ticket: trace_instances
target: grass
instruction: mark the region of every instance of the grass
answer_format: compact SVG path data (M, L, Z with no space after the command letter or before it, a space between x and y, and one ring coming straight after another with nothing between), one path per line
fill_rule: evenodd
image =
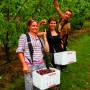
M80 37L76 39L72 39L69 43L69 49L71 50L75 50L77 54L77 62L73 64L69 65L68 66L66 70L62 72L61 77L61 83L60 87L61 89L59 90L90 90L90 35L86 34L88 35L84 35L78 36Z
M15 81L11 83L6 86L4 90L24 90L24 81L22 75L21 77L16 79L17 80L13 80Z
M61 74L61 79L60 90L90 90L90 35L88 34L84 34L86 35L80 35L80 36L76 38L72 38L69 42L69 49L71 50L75 50L77 54L77 62L73 64L68 65L66 70L62 71ZM23 78L18 78L20 79L16 79L13 83L11 83L7 86L5 90L23 90L24 83L23 82Z

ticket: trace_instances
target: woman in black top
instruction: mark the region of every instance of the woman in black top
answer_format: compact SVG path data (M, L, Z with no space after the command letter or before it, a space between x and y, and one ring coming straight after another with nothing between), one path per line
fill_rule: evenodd
M61 67L61 65L56 65L54 62L54 57L53 53L55 52L59 52L63 51L63 45L61 39L60 34L57 30L56 32L56 19L55 21L54 17L51 17L48 21L48 25L47 38L49 45L51 56L51 62L54 67L60 69Z
M62 36L61 38L61 33L57 31L59 30L56 30L56 21L54 17L51 17L48 21L48 28L47 33L46 31L44 32L39 32L38 34L39 36L43 36L44 34L45 33L46 33L48 42L49 46L50 51L49 49L51 56L51 62L54 68L63 69L64 67L64 65L56 65L54 62L54 54L52 54L56 52L60 52L64 51L65 47L64 49L64 44L62 38L61 40Z

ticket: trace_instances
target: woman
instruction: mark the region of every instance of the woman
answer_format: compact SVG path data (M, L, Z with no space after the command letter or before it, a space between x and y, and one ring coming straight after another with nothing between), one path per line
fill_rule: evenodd
M51 60L52 65L56 68L61 69L61 65L56 65L54 62L54 57L53 53L55 52L59 52L63 51L63 47L61 38L60 34L56 29L56 21L54 17L51 17L48 21L49 30L47 32L47 38L49 45L51 56L52 59Z
M60 69L61 69L61 65L56 65L54 62L54 54L52 53L56 52L60 52L63 51L63 47L61 38L60 34L56 29L56 21L54 17L51 17L48 21L48 28L46 36L47 34L48 45L49 43L49 47L50 51L49 49L51 56L51 63L53 66L54 67ZM40 35L40 36L44 34L46 32L39 32L38 35Z
M31 58L31 56L28 45L27 38L26 34L22 34L20 37L18 47L16 51L19 58L21 62L23 67L23 71L25 76L25 90L33 90L33 86L32 77L33 79L32 75L32 71L37 70L43 68L45 68L46 67L43 59L43 49L46 53L47 51L48 53L49 49L46 36L44 33L44 46L42 46L42 42L37 35L39 28L39 26L37 22L33 20L29 20L27 24L27 30L28 28L27 34L28 32L29 37L31 40L31 44L33 48L33 55ZM33 61L32 63L32 58L33 56Z

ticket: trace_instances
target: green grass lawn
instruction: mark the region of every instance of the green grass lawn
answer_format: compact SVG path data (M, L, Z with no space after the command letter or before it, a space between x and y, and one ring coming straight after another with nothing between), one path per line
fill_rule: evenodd
M80 35L79 38L73 39L69 42L69 49L71 50L75 50L77 55L77 62L73 64L69 65L68 66L66 70L61 73L61 83L60 87L61 89L59 90L90 90L90 35L88 34L86 35Z
M72 38L69 42L69 50L75 50L77 55L77 62L69 65L68 64L67 69L61 72L61 79L60 90L90 90L90 34L84 34L86 35L81 35L76 38ZM19 79L21 78L17 79L16 78L15 82L14 82L7 86L8 87L4 90L23 90L22 86L23 87L24 86L23 79L24 78Z

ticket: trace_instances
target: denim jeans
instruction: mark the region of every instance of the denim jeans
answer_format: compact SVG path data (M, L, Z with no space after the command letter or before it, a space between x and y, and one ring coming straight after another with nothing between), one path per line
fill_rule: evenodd
M45 64L38 64L40 65L36 65L30 66L31 73L25 74L24 79L25 77L25 90L34 90L33 87L33 82L32 71L37 70L42 68L46 68ZM35 90L36 90L36 89L35 88Z

